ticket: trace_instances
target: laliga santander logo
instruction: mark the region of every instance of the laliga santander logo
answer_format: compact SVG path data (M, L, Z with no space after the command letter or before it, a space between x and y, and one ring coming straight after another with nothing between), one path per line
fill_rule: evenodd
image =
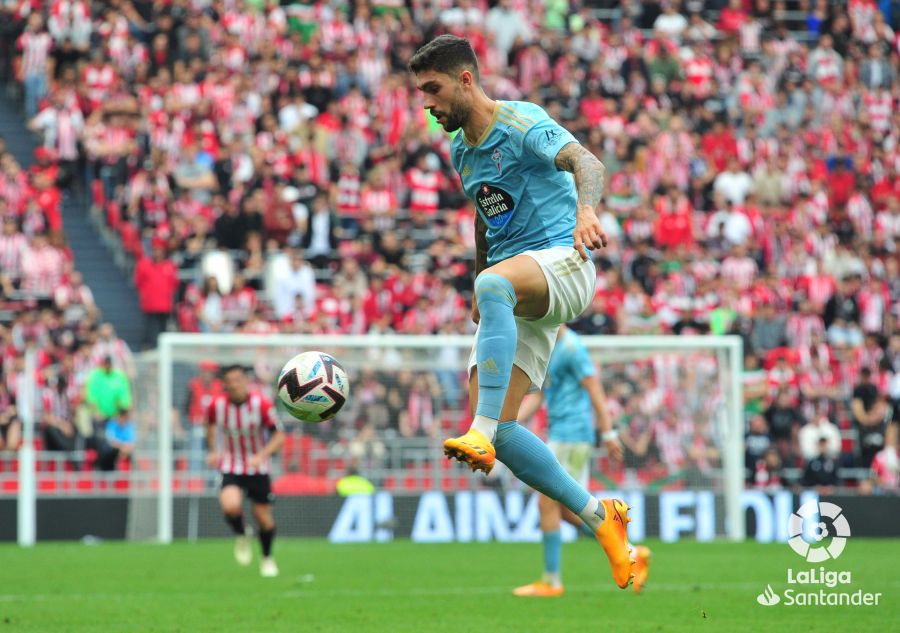
M883 593L853 589L851 572L846 570L829 570L824 566L795 570L788 567L786 577L787 587L780 595L769 584L763 593L757 596L757 603L769 607L781 604L786 607L796 606L807 607L832 606L878 606ZM811 501L803 505L789 518L789 546L809 563L820 563L840 556L851 533L848 522L841 508L833 503Z
M847 519L842 514L842 508L832 503L811 501L801 506L789 519L789 545L799 555L805 557L808 562L816 563L838 558L844 549L847 539L851 534ZM831 541L827 545L821 542L830 537Z

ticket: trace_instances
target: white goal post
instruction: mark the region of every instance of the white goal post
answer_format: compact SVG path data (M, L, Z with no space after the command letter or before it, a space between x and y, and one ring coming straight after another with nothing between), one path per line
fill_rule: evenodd
M370 368L380 370L388 366L438 372L442 368L463 372L472 340L470 336L339 335L227 334L164 333L160 336L157 358L157 394L158 415L158 483L156 539L164 544L173 541L173 412L175 407L176 363L195 363L204 358L212 358L221 364L236 363L251 365L262 360L276 371L293 355L302 351L321 350L333 354L350 373L350 403L354 397L354 378L359 372ZM697 356L707 369L707 381L694 396L699 402L716 394L715 410L708 423L716 437L719 460L716 467L716 487L723 497L724 525L720 533L730 540L744 540L745 524L741 498L744 486L742 356L742 340L736 336L583 336L594 358L603 364L615 361L628 366L634 360L645 360L679 356L690 365ZM640 381L640 363L630 369ZM142 388L152 391L152 382Z

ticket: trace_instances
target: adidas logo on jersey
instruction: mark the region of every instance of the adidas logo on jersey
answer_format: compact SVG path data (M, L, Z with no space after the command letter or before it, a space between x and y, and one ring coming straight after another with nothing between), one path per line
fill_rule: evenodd
M478 364L479 371L491 374L498 374L499 372L498 368L493 358L488 358L488 359Z

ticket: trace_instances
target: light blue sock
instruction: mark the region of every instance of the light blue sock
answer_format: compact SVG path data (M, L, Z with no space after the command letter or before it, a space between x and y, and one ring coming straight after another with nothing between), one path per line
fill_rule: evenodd
M573 512L580 515L592 499L591 495L568 474L544 442L531 432L513 421L498 424L494 445L497 459L501 461L523 482L554 500L559 501Z
M499 420L510 379L517 342L517 330L513 311L517 301L515 290L511 283L502 276L492 273L483 273L477 277L474 287L475 296L480 315L480 325L477 337L476 354L479 387L476 414L495 420Z
M559 574L561 570L562 540L560 530L549 532L543 532L544 559L544 571L548 574Z

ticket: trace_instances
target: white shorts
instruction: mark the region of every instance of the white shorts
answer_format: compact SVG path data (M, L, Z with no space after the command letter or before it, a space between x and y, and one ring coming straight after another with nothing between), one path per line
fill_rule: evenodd
M573 247L560 246L547 249L526 251L522 254L530 256L541 266L549 287L549 311L540 319L516 317L517 331L517 343L514 362L531 380L533 389L540 389L543 384L549 359L555 344L559 327L579 316L592 303L596 279L596 271L592 260L584 261ZM476 364L476 356L478 331L476 329L476 342L471 352L468 364L469 375Z
M590 443L584 442L571 443L565 442L549 441L548 446L564 469L583 487L587 488L589 484L590 459L592 452L592 447Z

